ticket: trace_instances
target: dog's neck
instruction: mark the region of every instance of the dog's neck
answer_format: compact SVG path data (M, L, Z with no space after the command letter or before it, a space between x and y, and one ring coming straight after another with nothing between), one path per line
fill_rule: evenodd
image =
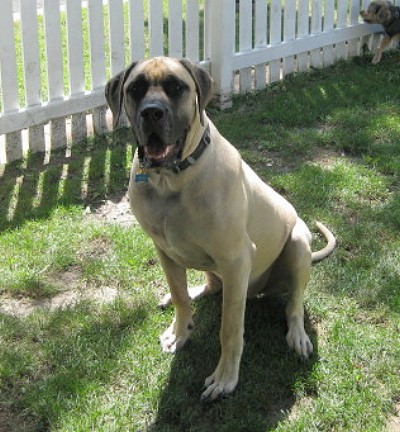
M196 111L196 115L191 127L188 132L182 154L182 160L187 159L196 149L199 145L203 138L206 131L209 126L209 120L205 113L203 113L203 124L200 120L200 117Z

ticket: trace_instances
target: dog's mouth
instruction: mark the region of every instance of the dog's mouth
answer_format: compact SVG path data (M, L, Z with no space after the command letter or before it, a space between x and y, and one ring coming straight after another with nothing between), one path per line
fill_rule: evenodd
M166 142L156 133L153 133L149 135L146 145L144 147L144 154L146 158L152 166L167 166L172 163L178 158L184 142L183 138L178 139L177 141L171 144Z

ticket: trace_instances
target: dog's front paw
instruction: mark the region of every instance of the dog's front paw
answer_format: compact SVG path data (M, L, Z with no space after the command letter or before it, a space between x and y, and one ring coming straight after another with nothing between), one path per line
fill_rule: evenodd
M238 382L238 367L233 369L229 368L221 368L219 365L213 374L206 379L204 385L205 389L201 396L201 401L216 400L216 399L227 395L233 392Z
M381 59L381 55L378 53L376 54L375 55L372 60L372 64L376 65L377 64L379 63Z
M291 349L295 350L298 355L307 360L311 355L313 351L313 347L311 342L308 336L304 330L297 326L293 326L295 327L290 328L287 334L286 339L288 345Z
M174 353L183 347L184 343L189 339L193 325L192 321L185 326L178 326L175 321L168 327L168 328L160 337L160 342L163 352Z

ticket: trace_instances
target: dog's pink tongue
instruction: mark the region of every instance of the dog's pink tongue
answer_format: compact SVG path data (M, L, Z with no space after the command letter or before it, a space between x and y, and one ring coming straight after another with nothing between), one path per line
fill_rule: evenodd
M172 154L174 150L174 146L166 146L162 151L158 152L148 153L148 154L152 159L160 161L161 160L166 159Z
M148 144L145 149L148 156L155 160L161 160L166 158L170 155L173 150L174 146L169 145L165 145L161 139L155 134L150 136Z
M147 154L151 157L154 158L159 158L164 153L165 149L165 147L163 141L156 134L152 134L149 138L148 143L146 147Z

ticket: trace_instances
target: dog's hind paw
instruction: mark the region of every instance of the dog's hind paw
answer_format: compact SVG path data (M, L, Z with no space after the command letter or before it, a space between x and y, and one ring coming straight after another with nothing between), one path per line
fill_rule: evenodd
M165 295L158 304L158 308L163 309L163 310L167 308L172 304L172 301L171 294L169 293Z
M171 353L173 354L183 347L185 343L189 338L193 327L193 323L189 323L184 329L177 330L177 326L174 321L170 326L160 337L160 342L163 352Z
M211 292L207 285L200 285L202 286L197 286L189 288L188 291L189 296L192 301L199 299L210 292ZM158 304L158 308L162 309L163 310L167 308L171 305L172 305L172 298L170 293L164 295L160 302Z

